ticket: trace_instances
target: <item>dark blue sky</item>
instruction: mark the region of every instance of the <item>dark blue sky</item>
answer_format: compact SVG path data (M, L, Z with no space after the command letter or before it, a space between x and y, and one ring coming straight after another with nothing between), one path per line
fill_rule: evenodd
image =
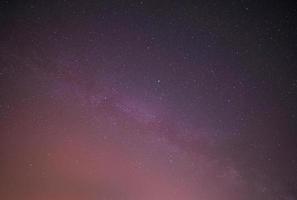
M296 36L297 6L295 2L285 1L253 1L247 0L235 1L125 1L65 0L61 1L0 1L0 129L0 158L1 164L0 197L8 200L21 199L115 199L122 198L143 200L148 199L259 199L263 200L279 199L292 200L297 198L297 136L297 116Z

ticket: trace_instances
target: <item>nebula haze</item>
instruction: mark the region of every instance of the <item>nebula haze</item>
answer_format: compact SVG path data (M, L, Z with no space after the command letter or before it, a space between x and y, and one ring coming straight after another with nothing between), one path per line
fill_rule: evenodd
M35 1L4 1L0 3L0 95L0 199L13 200L214 200L297 200L297 176L296 103L297 77L295 72L296 60L296 4L288 2L224 1L200 1L196 2L170 1Z

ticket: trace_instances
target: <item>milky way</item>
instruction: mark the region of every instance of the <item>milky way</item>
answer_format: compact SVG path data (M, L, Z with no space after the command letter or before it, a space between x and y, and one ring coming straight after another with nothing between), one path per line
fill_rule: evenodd
M141 200L271 200L276 199L293 200L297 198L296 117L296 97L297 79L293 69L297 64L294 52L296 48L295 29L296 9L289 3L272 3L269 8L266 4L248 1L203 1L189 4L178 1L165 1L161 3L150 1L14 1L2 1L0 5L1 26L0 35L1 122L0 147L0 199L11 200L99 200L114 200L118 199Z

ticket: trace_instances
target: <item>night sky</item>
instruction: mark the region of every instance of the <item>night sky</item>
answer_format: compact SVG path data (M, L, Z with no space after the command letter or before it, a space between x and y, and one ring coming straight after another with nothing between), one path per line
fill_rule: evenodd
M238 0L228 1L218 0L184 1L113 1L87 0L35 1L31 0L9 1L0 0L0 200L297 200L297 35L297 3L283 0L275 1Z

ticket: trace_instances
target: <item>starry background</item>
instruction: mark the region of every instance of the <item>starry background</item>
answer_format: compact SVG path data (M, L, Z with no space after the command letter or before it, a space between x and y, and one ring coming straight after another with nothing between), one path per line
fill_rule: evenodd
M222 1L209 0L193 1L110 1L89 0L39 1L28 0L24 1L0 1L0 199L11 200L73 200L92 199L113 200L119 199L142 200L251 200L297 200L297 103L296 49L297 45L297 3L286 1L260 1L244 0Z

